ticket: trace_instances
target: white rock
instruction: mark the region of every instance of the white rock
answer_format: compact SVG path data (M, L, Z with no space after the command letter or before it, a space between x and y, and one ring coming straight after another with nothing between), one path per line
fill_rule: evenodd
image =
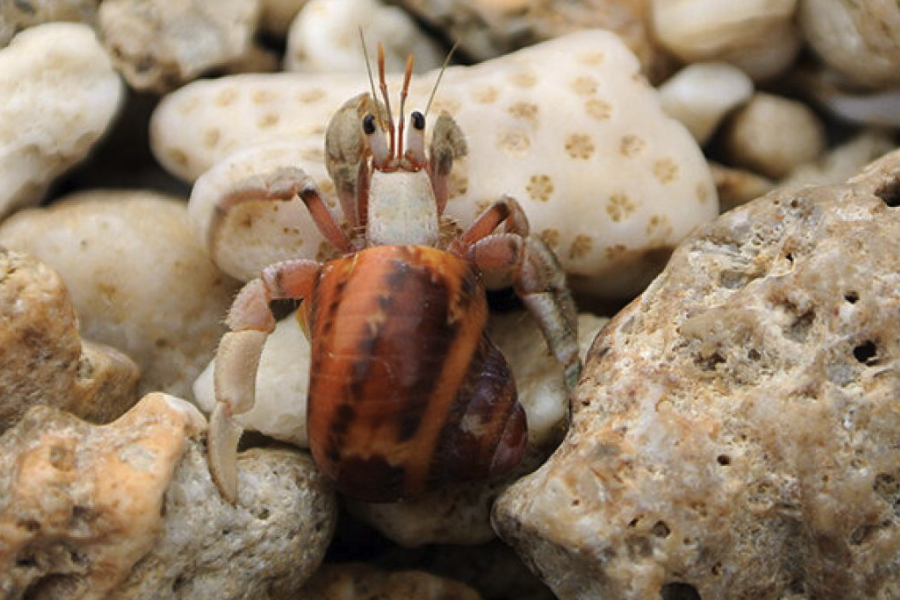
M882 88L900 83L900 6L892 0L869 0L865 2L846 0L835 0L824 2L801 0L798 14L799 22L808 43L829 66L851 80L854 84L876 88Z
M0 218L21 207L39 202L54 178L84 158L108 128L122 101L124 88L109 59L90 26L72 23L50 23L28 29L15 37L7 48L0 50L0 137Z
M15 34L27 28L45 23L58 21L77 22L92 24L95 18L99 0L25 0L0 3L0 47L5 46Z
M788 68L793 61L800 47L799 33L793 23L797 0L732 0L726 3L719 0L651 0L653 26L659 41L664 47L686 62L725 61L742 68L755 80L773 77Z
M258 18L260 0L217 0L214 4L200 0L106 0L100 6L98 20L104 43L125 78L133 88L163 93L211 68L223 66L244 56L250 49Z
M284 39L287 35L289 28L297 14L308 0L261 0L260 29L265 32L279 39Z
M576 287L595 294L624 297L640 289L659 268L658 262L690 229L718 213L714 186L700 149L684 128L664 114L655 93L638 74L638 62L613 33L591 30L567 35L476 66L448 69L431 112L450 111L468 138L469 156L454 167L447 213L466 227L493 200L510 193L522 203L534 230L554 248ZM319 151L300 166L306 169L314 157L322 162L325 124L345 100L368 89L367 78L347 75L283 74L233 77L192 83L163 100L150 123L154 152L164 166L185 179L193 179L236 150L267 141L290 139ZM434 72L412 80L410 107L422 107L438 75ZM288 237L269 240L273 247L292 245ZM389 82L396 94L398 82L396 76Z
M797 101L764 93L757 93L748 103L735 114L724 133L725 144L731 161L735 164L773 178L779 178L788 174L795 167L814 160L826 150L825 126L809 107Z
M861 171L863 167L897 147L890 134L882 130L868 128L847 142L833 148L818 161L801 165L795 168L790 175L779 183L779 187L783 189L800 187L806 185L825 185L841 183Z
M659 87L660 97L665 111L685 125L700 145L708 141L723 118L726 114L750 98L754 89L752 80L742 70L726 63L695 63L684 68Z
M274 332L269 336L264 347L256 380L256 404L251 410L236 417L236 421L244 428L257 431L302 448L307 448L306 411L310 356L310 346L293 314L278 323ZM210 413L215 403L213 384L214 359L196 380L193 386L194 399L204 412Z
M421 73L441 65L444 58L440 48L424 34L410 16L396 6L389 6L378 0L311 0L301 10L291 25L288 35L285 68L290 71L331 73L346 72L366 75L359 32L361 28L364 33L370 58L375 62L377 42L383 43L387 71L403 72L408 54L413 53L415 60L415 72Z

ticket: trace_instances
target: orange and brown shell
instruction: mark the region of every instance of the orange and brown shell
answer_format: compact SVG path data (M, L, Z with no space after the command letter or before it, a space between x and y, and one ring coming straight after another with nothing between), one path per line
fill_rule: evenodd
M511 469L520 461L527 441L526 415L517 400L514 378L504 357L486 335L488 308L480 275L470 262L449 252L425 246L375 246L324 264L313 293L300 313L312 342L308 413L309 442L318 468L346 495L371 502L393 501L430 491L444 483L484 477Z

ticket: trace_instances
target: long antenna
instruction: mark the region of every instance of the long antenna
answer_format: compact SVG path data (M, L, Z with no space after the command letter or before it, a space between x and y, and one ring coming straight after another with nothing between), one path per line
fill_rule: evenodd
M407 97L414 61L413 53L410 53L407 59L403 85L401 90L398 135L398 148L397 157L403 156L403 150L404 112L404 108Z
M371 65L365 40L362 26L360 26L358 30L367 69L371 90L372 99L375 105L375 115L378 120L380 126L383 128L383 124L380 112L377 106L377 97Z
M459 40L457 39L450 49L445 59L431 93L425 109L424 116L427 116L436 93L436 91L446 69L454 52L457 48L459 44Z
M394 156L396 145L396 141L395 128L392 115L386 81L385 70L385 59L383 46L379 41L378 48L378 64L380 88L384 99L388 120L388 129L390 140L390 155Z

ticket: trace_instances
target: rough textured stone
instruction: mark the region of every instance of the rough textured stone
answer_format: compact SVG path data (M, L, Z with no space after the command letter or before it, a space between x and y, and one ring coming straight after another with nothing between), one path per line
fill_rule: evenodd
M900 231L900 153L893 152L844 185L775 192L721 216L686 239L658 279L604 328L591 349L584 376L574 395L572 425L562 446L540 470L514 485L495 505L494 522L501 536L515 547L562 599L676 597L680 593L693 598L895 598L900 587L900 417L895 405L900 388L900 267L895 245Z
M251 49L251 40L256 28L260 5L260 0L219 0L213 4L197 0L105 0L100 6L98 20L105 46L131 87L161 93L168 91L214 67L220 67L245 55Z
M686 130L662 111L656 93L639 74L637 61L613 33L586 29L474 66L447 69L431 113L450 112L468 139L469 156L453 165L447 214L467 227L489 203L508 193L519 199L535 231L554 249L575 288L598 296L619 297L634 295L657 273L672 247L696 225L718 214L718 205L709 171L696 143ZM266 143L289 140L313 151L305 161L289 165L313 171L310 165L323 162L324 132L329 119L347 99L368 90L367 78L346 75L284 74L230 77L192 83L167 97L155 112L151 124L154 152L162 164L179 176L192 180L235 152ZM433 72L412 79L409 107L421 107L432 90L437 74ZM274 247L294 248L297 233L289 228L273 234L268 242ZM316 258L317 247L306 247L301 257ZM389 82L396 95L400 85L396 77ZM317 181L331 200L328 183ZM246 265L250 272L268 265ZM287 251L281 258L297 258Z
M337 505L333 494L318 474L309 455L284 449L253 449L239 455L240 495L236 507L224 502L210 479L204 445L191 442L166 494L163 529L157 542L146 556L135 565L129 576L108 600L281 600L291 597L320 565L336 524Z
M481 596L474 590L466 585L421 571L386 572L361 563L326 564L317 572L300 593L293 596L292 600L479 600Z
M206 426L203 417L188 403L162 394L150 394L112 425L94 427L68 414L46 407L34 407L17 426L0 437L0 594L4 599L65 600L103 600L127 577L133 565L151 549L160 531L165 492L183 454L186 436L198 434Z
M60 272L68 288L80 320L81 332L86 338L113 346L131 357L141 368L140 392L161 391L188 398L192 382L211 358L225 328L222 322L237 284L216 269L191 231L184 202L153 192L111 190L85 192L56 203L48 208L22 211L0 224L0 244L29 252Z
M116 114L124 95L124 86L90 26L73 23L49 23L28 29L15 37L9 46L0 50L0 148L0 218L19 208L39 201L54 178L84 158L105 132Z
M93 23L99 0L15 0L0 3L0 47L5 46L16 33L27 28L49 22L59 21Z
M79 336L76 316L68 293L59 275L42 263L23 253L5 250L0 246L0 433L15 424L32 406L41 405L63 408L90 421L107 422L121 415L137 400L138 367L120 352L103 346L82 341Z

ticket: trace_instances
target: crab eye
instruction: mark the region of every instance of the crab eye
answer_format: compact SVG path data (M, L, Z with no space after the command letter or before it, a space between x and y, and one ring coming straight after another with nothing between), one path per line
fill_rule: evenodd
M424 115L418 111L413 111L410 115L410 127L407 134L406 155L413 162L419 165L425 165L426 159L424 145L425 121Z
M380 167L385 165L390 157L389 149L387 143L384 133L377 125L374 115L370 113L365 115L362 121L362 129L368 140L369 146L373 156L373 162L375 167Z

